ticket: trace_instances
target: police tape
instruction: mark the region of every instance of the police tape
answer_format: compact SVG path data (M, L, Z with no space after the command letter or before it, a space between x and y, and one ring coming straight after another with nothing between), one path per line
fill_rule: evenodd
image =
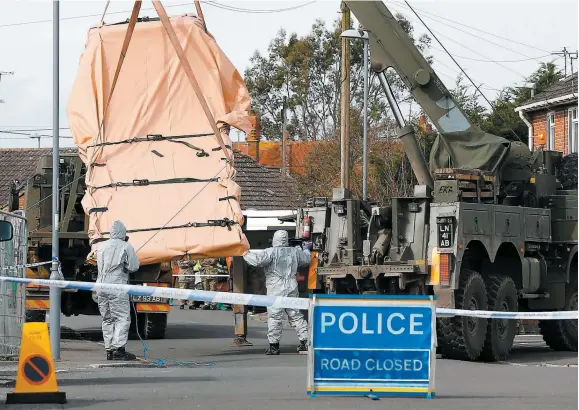
M311 300L306 298L261 295L182 289L150 286L115 284L59 280L35 279L0 276L0 282L4 281L45 286L52 286L67 289L74 289L118 295L126 294L138 296L160 297L169 299L202 301L212 303L282 308L287 309L299 309L308 310ZM464 316L481 318L500 319L556 320L579 319L579 311L527 312L482 311L441 308L436 308L437 317L445 317Z
M8 266L0 267L0 270L16 270L26 268L36 267L44 265L52 264L52 261L44 261L46 262L42 262L27 264L22 265Z
M117 295L126 294L141 296L159 297L173 299L201 301L216 303L295 309L308 309L310 303L309 299L305 298L259 295L224 292L193 290L162 287L135 285L113 284L89 282L58 280L36 279L0 276L0 281L4 281L28 284L35 284L43 286L52 286L67 289L74 289L105 293Z

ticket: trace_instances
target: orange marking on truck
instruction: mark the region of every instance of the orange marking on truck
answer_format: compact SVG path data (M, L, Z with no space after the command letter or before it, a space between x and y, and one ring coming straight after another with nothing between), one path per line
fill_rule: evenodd
M144 312L169 312L170 308L170 304L163 304L143 303L137 303L135 307L137 311Z
M27 299L26 302L26 309L29 310L45 310L49 309L50 303L49 304L49 299Z
M308 289L317 289L317 276L318 256L318 252L311 252L311 262L309 266L308 273Z

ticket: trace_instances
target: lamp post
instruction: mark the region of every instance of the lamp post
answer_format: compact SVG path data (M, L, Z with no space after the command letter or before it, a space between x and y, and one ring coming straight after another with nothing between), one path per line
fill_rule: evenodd
M60 163L59 158L59 19L59 0L53 0L53 150L52 157L53 161L52 168L52 211L53 215L52 222L52 262L50 279L55 280L59 280L63 279L59 270L59 167ZM60 324L61 302L61 289L56 286L49 287L49 300L50 306L49 321L50 341L52 353L54 360L60 360Z
M363 116L363 180L362 182L363 186L362 191L363 189L362 200L367 200L367 173L368 169L367 152L367 146L368 110L368 76L369 70L368 47L368 32L364 30L348 29L341 33L340 37L352 39L362 39L364 46L364 57L363 70L364 74L363 79L364 83Z

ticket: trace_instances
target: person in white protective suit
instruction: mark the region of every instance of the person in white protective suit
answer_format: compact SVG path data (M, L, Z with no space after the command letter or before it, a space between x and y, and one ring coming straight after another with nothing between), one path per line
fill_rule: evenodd
M136 355L125 351L131 321L130 300L128 294L112 294L101 291L98 294L98 305L102 320L102 328L105 347L107 354L107 360L136 360ZM123 223L117 220L113 222L110 232L110 239L104 242L97 250L97 260L98 272L97 283L118 284L129 284L129 273L136 272L140 265L134 248L127 242L126 229Z
M289 247L288 242L288 232L283 230L279 230L274 233L271 247L259 252L249 251L242 257L250 265L264 268L266 281L267 296L299 297L298 285L296 277L298 267L310 265L311 256L307 246L301 247ZM283 313L287 314L290 324L296 329L300 344L298 348L298 353L307 352L308 329L306 321L300 311L296 309L286 309L275 307L268 307L268 334L269 348L265 351L266 355L280 355L279 343L281 338Z

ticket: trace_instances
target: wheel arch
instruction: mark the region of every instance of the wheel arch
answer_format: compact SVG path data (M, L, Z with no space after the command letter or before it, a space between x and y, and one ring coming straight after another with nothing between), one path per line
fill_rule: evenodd
M498 248L492 261L488 266L484 266L482 274L486 276L490 274L499 274L511 277L515 283L517 289L521 289L523 286L523 267L520 253L512 242L503 242Z
M462 270L467 269L476 271L480 273L484 263L489 263L490 260L488 251L485 245L480 240L471 240L467 245L457 261L454 279L454 285L455 289L458 288L460 279L460 274Z

